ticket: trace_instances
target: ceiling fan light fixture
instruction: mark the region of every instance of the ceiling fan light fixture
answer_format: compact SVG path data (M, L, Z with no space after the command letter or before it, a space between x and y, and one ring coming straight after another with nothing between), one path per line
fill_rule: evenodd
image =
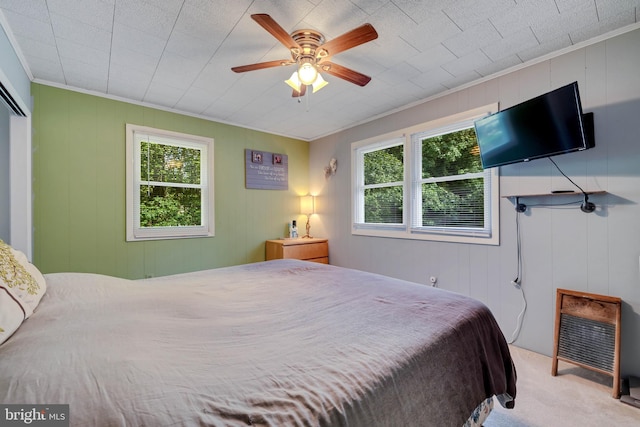
M318 73L316 80L312 83L313 89L313 93L314 93L321 89L329 83L323 79L321 75L321 74Z
M302 62L298 70L298 76L300 83L307 85L312 85L316 80L318 76L318 71L314 64L307 62Z
M285 80L286 85L287 84L293 89L299 92L300 92L301 87L301 83L298 76L298 71L294 71L290 78L287 80Z

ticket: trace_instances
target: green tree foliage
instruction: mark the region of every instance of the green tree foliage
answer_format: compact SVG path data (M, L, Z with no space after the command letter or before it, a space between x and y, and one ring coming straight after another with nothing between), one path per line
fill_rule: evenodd
M191 184L200 184L201 151L196 149L149 142L141 142L141 179L150 183L140 186L140 226L145 227L184 226L201 225L201 189L185 186Z
M422 226L461 227L484 227L484 178L468 178L466 179L429 183L422 184ZM461 175L482 172L482 167L477 146L476 134L473 128L463 130L428 138L422 140L422 178L432 178Z
M425 178L458 175L469 173L481 172L482 168L477 147L476 131L472 128L462 130L432 137L422 140L422 177Z
M140 193L140 226L145 227L180 226L188 226L201 225L201 193L200 189L187 189L171 187L149 186L141 186Z
M389 223L393 224L402 223L403 192L401 184L387 187L371 188L365 190L365 223ZM364 154L364 181L366 185L400 182L404 180L404 168L403 164L404 154L402 145L382 149Z
M422 184L422 226L451 227L484 227L484 179L480 177L451 178L468 174L481 173L482 169L474 128L462 130L422 139L422 179L441 178L447 179ZM364 155L364 184L373 187L365 189L365 223L401 224L403 220L403 185L390 185L394 183L404 181L404 145L395 146L370 152ZM385 186L374 186L378 184L389 184Z

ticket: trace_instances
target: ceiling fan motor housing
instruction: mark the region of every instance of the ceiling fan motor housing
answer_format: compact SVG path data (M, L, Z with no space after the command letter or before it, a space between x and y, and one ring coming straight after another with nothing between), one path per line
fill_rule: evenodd
M324 43L325 39L322 34L313 30L305 29L294 31L291 35L293 39L297 42L300 48L296 47L290 48L293 60L296 61L303 58L313 58L315 61L317 48ZM326 56L326 51L320 49L317 56Z

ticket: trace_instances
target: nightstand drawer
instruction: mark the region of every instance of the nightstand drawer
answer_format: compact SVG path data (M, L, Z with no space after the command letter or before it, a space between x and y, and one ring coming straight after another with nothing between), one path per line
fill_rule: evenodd
M328 243L327 239L301 239L269 240L265 244L266 260L279 259L298 259L324 263L328 264Z
M305 260L317 258L328 257L328 242L323 242L283 246L283 258L291 258Z

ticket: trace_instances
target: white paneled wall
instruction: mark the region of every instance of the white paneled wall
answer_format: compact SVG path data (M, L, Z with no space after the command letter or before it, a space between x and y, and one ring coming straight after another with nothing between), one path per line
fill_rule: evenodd
M554 161L584 190L605 190L608 194L591 197L598 207L595 213L583 214L577 205L566 207L540 206L566 200L568 196L526 199L531 208L520 216L523 264L522 281L528 304L521 333L515 344L548 355L552 352L556 288L567 288L621 297L623 301L622 350L622 375L640 375L640 281L639 273L640 239L640 73L640 30L635 30L514 72L311 143L310 189L320 196L318 214L313 218L314 235L330 238L331 263L374 272L427 284L430 276L437 276L439 287L475 297L489 306L499 322L507 339L511 338L522 306L521 295L509 282L516 276L516 213L509 199L500 199L501 244L497 247L364 237L350 235L351 201L351 175L350 144L369 137L494 102L505 108L574 81L578 81L584 110L595 114L596 148L587 151L554 157ZM572 189L571 185L547 159L501 167L501 194L547 193L555 189ZM335 156L339 161L338 173L326 180L321 170Z

